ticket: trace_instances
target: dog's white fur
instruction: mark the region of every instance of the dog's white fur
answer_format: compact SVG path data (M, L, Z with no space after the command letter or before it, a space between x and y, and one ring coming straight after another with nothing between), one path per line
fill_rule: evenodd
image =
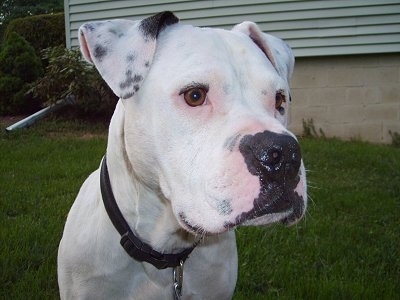
M288 133L286 128L287 112L283 116L275 110L275 92L282 89L289 100L289 80L293 70L294 59L289 47L281 40L261 32L254 23L246 22L238 25L231 31L193 27L188 25L174 24L164 28L154 40L140 32L140 21L114 20L106 22L98 22L82 26L80 32L82 51L87 60L94 63L103 77L120 98L110 124L107 151L107 161L111 183L117 203L133 231L156 250L173 253L192 245L198 236L206 235L202 244L196 247L186 262L184 269L183 299L228 299L232 297L237 277L237 253L234 231L229 231L225 224L235 222L237 216L253 208L253 200L259 195L260 185L258 177L250 174L236 143L231 151L227 151L225 144L233 136L257 133L266 130L278 133ZM105 211L100 190L99 169L85 181L69 214L59 249L58 262L59 287L62 299L172 299L172 269L159 270L147 263L137 262L127 255L119 243L120 237ZM207 100L201 107L190 107L184 101L182 91L193 83L208 84ZM291 211L262 216L254 220L247 220L246 225L268 224L286 218ZM295 190L306 204L306 181L303 163L300 172L300 180Z

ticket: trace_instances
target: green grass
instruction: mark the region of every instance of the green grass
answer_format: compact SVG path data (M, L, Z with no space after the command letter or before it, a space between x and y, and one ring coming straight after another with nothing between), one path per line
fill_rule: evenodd
M355 142L342 142L335 140L308 139L302 141L302 149L308 172L310 203L307 218L293 228L274 227L270 228L243 228L239 229L240 277L237 289L237 299L400 299L400 240L399 236L400 224L400 150L392 147Z
M81 185L90 172L96 168L105 150L105 136L88 138L83 126L78 123L62 123L57 128L57 122L46 123L47 127L41 127L8 134L2 133L0 140L0 274L0 299L57 299L56 262L57 248L62 232L66 216L73 201ZM95 129L95 133L100 133L100 129Z
M300 142L308 173L310 201L307 217L296 226L288 228L279 225L260 228L240 228L238 232L239 264L239 278L234 299L400 299L400 293L400 213L400 149L388 146L320 139L305 139ZM10 134L0 133L0 299L58 299L58 292L56 274L56 254L66 216L79 188L90 172L97 168L106 147L105 126L95 126L80 123L48 121L29 129Z

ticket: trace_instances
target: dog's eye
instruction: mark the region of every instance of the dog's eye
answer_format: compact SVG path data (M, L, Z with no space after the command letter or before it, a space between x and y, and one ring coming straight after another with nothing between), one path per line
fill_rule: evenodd
M276 92L275 101L275 107L278 112L282 115L284 114L285 110L283 106L282 106L285 101L286 103L286 98L284 92L281 90L280 90Z
M207 92L202 88L195 87L187 90L182 94L184 94L184 98L186 102L189 106L195 107L204 104L205 100L206 100Z

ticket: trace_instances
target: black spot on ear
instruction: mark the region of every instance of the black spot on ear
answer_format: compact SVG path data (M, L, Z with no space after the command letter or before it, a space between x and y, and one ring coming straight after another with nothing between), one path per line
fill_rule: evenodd
M129 92L121 96L122 99L126 99L131 98L134 94L134 92L132 91L130 92Z
M135 74L133 78L133 82L139 82L143 80L143 77L139 74Z
M129 64L129 62L134 62L135 58L136 60L136 56L133 52L132 54L129 54L126 58L126 60Z
M146 61L144 65L147 69L150 65L150 62L148 61Z
M107 48L102 46L103 45L98 44L96 45L95 46L94 53L94 57L100 61L101 61L104 56L107 55Z
M120 86L121 89L125 89L130 87L135 83L137 83L143 80L143 76L139 74L135 74L132 78L132 70L127 70L125 74L125 80L121 82L119 86Z
M90 23L89 24L85 24L84 27L85 28L90 31L94 31L95 29L94 25Z
M145 37L148 38L152 39L156 39L160 32L168 26L176 23L180 20L171 12L167 11L165 11L147 18L141 21L140 28L140 29Z
M115 35L118 35L117 31L114 29L109 29L109 32Z
M120 86L121 89L125 89L131 86L132 85L133 85L132 71L131 70L127 70L125 74L126 75L125 80L121 82L119 86Z

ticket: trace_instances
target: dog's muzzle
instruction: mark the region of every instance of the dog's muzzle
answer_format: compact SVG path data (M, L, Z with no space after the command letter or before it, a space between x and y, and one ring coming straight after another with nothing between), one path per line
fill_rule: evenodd
M239 150L243 156L248 169L250 173L259 177L260 185L261 186L259 195L254 201L253 209L238 216L236 220L236 224L240 224L248 220L269 214L288 213L288 215L283 221L286 223L291 223L302 216L304 209L304 202L302 198L295 190L300 180L300 168L302 158L299 145L296 139L287 133L280 134L268 131L264 131L253 135L245 135L240 142Z

